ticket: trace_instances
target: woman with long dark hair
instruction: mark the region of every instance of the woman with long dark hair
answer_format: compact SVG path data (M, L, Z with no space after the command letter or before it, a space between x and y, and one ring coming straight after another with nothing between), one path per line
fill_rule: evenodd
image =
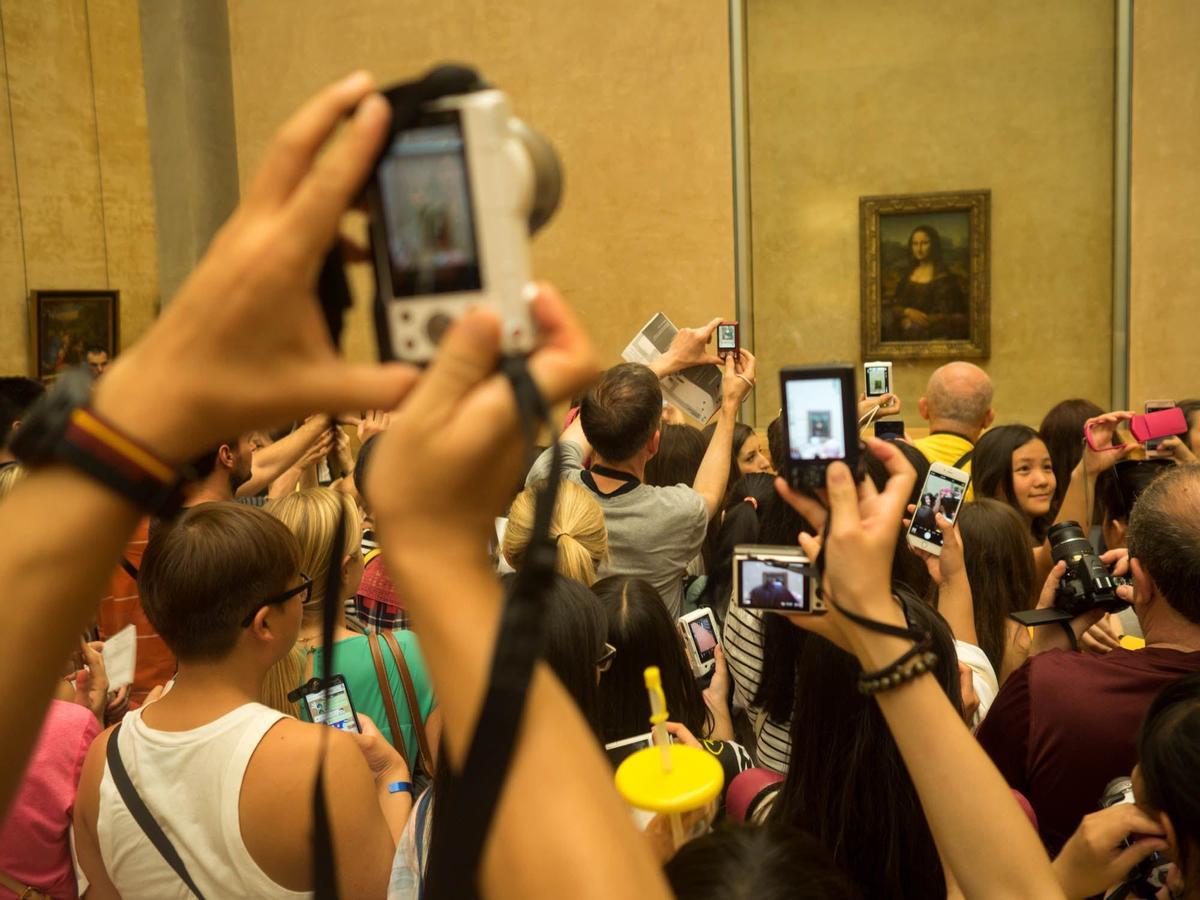
M1050 453L1056 480L1054 499L1050 515L1056 515L1070 482L1072 473L1083 455L1083 426L1088 419L1103 414L1104 410L1090 400L1076 398L1061 401L1047 412L1039 427L1038 432Z
M854 656L822 637L810 634L797 661L795 702L792 713L791 761L785 782L770 807L761 807L769 819L805 829L830 851L867 897L945 898L946 882L935 843L905 764L875 699L859 692L857 680L862 668ZM933 674L955 708L961 711L960 679L953 638L944 620L916 596L903 590L899 594L910 626L930 632L937 661Z
M1024 660L1028 652L1028 631L1009 618L1010 613L1033 608L1040 586L1037 582L1033 557L1030 552L1028 528L1023 518L1008 504L989 498L982 498L962 506L956 521L963 548L963 556L972 598L973 612L978 645L988 658L1001 684Z
M733 736L727 705L722 716L720 709L708 704L691 671L679 633L660 596L648 582L624 576L610 576L595 583L593 587L604 617L608 642L616 651L599 693L605 744L647 732L649 711L643 671L649 666L658 666L668 710L673 721L682 723L695 737L731 740Z
M972 459L972 473L975 497L997 499L1007 503L1021 515L1027 524L1031 546L1042 543L1053 520L1052 511L1057 483L1052 458L1049 450L1037 431L1025 425L1013 424L993 428L986 432L976 444Z
M909 260L885 312L882 329L882 339L888 341L964 340L970 337L970 322L966 295L959 279L944 263L941 237L934 227L922 223L911 232L908 242Z

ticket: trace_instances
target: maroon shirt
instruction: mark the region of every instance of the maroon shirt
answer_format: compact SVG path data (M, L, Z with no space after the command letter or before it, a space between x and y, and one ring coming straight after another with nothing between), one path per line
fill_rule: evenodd
M1041 837L1052 857L1056 855L1086 814L1095 811L1104 788L1115 777L1129 775L1136 761L1135 744L1137 731L1152 699L1163 686L1200 668L1200 653L1149 648L1137 651L1115 650L1103 656L1057 650L1034 655L1005 682L979 729L977 737L1012 788L1024 794L1036 811Z

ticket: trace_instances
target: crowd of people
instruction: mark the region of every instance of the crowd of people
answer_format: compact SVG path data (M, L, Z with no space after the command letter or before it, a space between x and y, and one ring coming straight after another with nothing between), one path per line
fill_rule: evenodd
M960 361L937 368L915 406L923 425L893 442L864 436L864 477L835 461L821 490L800 492L776 476L788 462L779 418L762 435L737 419L756 382L790 360L760 360L744 348L719 358L710 344L719 320L681 330L658 361L603 366L571 308L546 284L530 305L541 337L526 366L547 404L573 407L540 456L530 453L511 384L498 370L500 323L489 309L472 309L450 328L429 368L349 363L336 354L314 295L318 269L386 134L388 107L361 72L323 90L280 129L241 204L189 280L144 338L104 365L71 421L139 471L186 474L176 514L159 516L76 461L19 438L46 428L42 385L17 376L0 379L0 571L9 610L0 637L0 691L9 701L0 758L0 897L311 896L319 887L313 835L329 832L341 897L423 897L431 858L452 828L454 786L475 740L506 604L537 545L539 497L556 470L562 479L548 525L556 572L546 585L540 651L478 869L478 893L490 897L1200 897L1200 402L1180 402L1190 429L1147 452L1127 431L1132 414L1065 399L1034 425L1004 422L985 369ZM719 797L677 819L628 806L614 788L614 765L651 727L644 671L657 666L673 740L717 759L725 782ZM826 614L784 613L744 607L733 594L734 549L744 544L801 547ZM1011 614L1055 609L1062 586L1076 576L1056 550L1056 525L1075 522L1116 584L1114 602L1029 628ZM661 380L699 364L722 368L719 407L702 431L665 404ZM933 462L971 472L971 487L952 522L921 488ZM678 618L707 608L717 644L700 676ZM110 681L104 652L134 630L137 662L123 682ZM904 536L914 514L944 532L941 554L911 548ZM912 398L861 398L863 418L903 415ZM325 785L322 814L310 802L315 784Z

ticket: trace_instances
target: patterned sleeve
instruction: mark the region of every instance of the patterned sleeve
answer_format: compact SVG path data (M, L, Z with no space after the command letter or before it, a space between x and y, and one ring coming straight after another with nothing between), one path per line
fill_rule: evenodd
M726 660L733 683L733 704L735 708L746 709L752 705L762 679L763 667L764 625L761 611L745 609L731 604L728 610L723 637Z

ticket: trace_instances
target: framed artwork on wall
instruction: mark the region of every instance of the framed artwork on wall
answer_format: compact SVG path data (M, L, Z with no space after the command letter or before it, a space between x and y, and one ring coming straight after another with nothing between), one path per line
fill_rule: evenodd
M862 358L979 358L990 354L990 301L989 290L990 190L978 190L909 195L860 197Z
M116 354L118 343L119 291L75 290L36 291L31 292L29 300L30 354L34 377L46 382L52 381L64 370L87 362L88 352L103 350L111 360Z

